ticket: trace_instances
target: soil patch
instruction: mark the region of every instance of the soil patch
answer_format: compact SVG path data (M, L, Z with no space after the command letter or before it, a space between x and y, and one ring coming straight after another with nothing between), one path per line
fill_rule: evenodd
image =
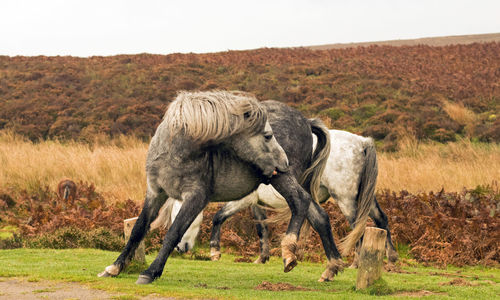
M447 294L448 293L440 292L434 292L425 290L422 290L418 291L412 291L400 292L392 294L392 296L396 296L413 297L419 297L428 296L439 295L446 296Z
M387 272L392 273L409 274L416 274L418 273L413 271L409 271L403 270L399 265L393 264L389 264L389 263L384 266L384 270Z
M475 275L469 276L471 275L466 275L455 273L434 272L430 272L429 275L434 276L451 277L464 278L468 278L476 280L480 279L479 278L479 277Z
M279 283L273 283L265 281L264 281L253 289L258 290L279 291L313 291L312 289L306 288L299 286L295 286L291 284L287 283L277 282Z
M447 282L443 282L439 284L442 286L446 285L459 286L477 286L480 284L476 282L470 282L462 278L457 278Z
M13 278L6 278L0 277L0 300L7 299L25 300L38 299L53 299L57 300L70 299L116 299L126 295L124 294L112 293L100 290L92 289L74 282L56 282L44 280L33 282L31 282L25 279ZM152 295L149 295L145 297L138 296L137 299L167 299L171 300L176 299L171 297L160 297Z

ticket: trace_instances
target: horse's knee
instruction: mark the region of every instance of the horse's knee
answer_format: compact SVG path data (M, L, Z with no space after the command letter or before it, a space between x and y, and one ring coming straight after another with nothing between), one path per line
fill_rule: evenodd
M222 224L224 222L225 218L223 214L224 214L222 209L215 214L212 220L212 222L213 226L217 226Z

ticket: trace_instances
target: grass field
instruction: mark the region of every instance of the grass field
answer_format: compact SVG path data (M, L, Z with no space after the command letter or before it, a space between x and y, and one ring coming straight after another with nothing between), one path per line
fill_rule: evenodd
M385 299L427 295L426 299L442 299L450 297L457 299L493 299L500 294L500 269L477 267L439 269L417 265L410 260L403 258L404 265L400 273L383 273L384 283L364 291L355 291L356 270L347 269L328 284L316 282L324 268L322 264L302 262L290 273L283 273L281 260L273 257L269 263L263 266L246 263L234 263L234 256L224 255L220 262L202 261L176 257L168 260L162 277L149 286L138 286L134 284L139 272L123 273L118 278L99 278L95 276L117 257L119 253L87 249L50 250L46 249L17 249L15 250L0 250L0 277L23 277L29 281L48 280L74 282L93 288L113 292L120 292L126 294L121 299L136 299L135 297L153 294L186 298L255 299L323 299L334 296L339 299L364 299L374 297ZM270 282L264 286L285 287L282 291L258 290L258 286L262 287L264 282ZM149 255L146 261L151 262L154 257ZM298 290L285 290L294 288Z
M113 140L99 139L92 145L71 142L43 141L35 144L8 132L0 132L0 189L10 188L15 192L25 189L30 193L35 193L47 186L54 190L61 179L70 178L76 181L84 181L95 184L97 191L103 194L106 199L122 201L128 199L141 202L145 193L145 159L148 145L132 137L121 137ZM472 188L490 183L500 178L500 145L475 143L466 140L447 144L423 144L409 138L402 143L400 152L390 153L379 152L379 174L377 189L404 190L414 193L425 191L439 191L444 187L446 191L460 191L463 187Z

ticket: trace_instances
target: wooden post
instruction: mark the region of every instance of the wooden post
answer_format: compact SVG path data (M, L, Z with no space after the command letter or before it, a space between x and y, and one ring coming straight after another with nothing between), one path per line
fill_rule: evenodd
M383 260L385 252L385 248L387 232L385 230L373 227L367 227L364 234L363 241L359 257L359 265L357 277L356 289L364 289L371 285L378 279L381 277L382 273Z
M127 242L129 239L133 228L138 218L138 217L128 219L124 220L124 231L125 241ZM137 261L142 264L146 263L145 256L145 246L144 241L141 241L138 247L135 252L134 258L132 259Z

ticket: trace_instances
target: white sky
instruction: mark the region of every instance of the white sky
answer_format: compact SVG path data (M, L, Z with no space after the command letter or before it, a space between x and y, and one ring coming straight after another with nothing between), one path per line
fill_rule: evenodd
M163 0L136 0L0 0L0 55L62 55L85 56L145 53L166 54L177 52L193 52L197 53L270 47L284 47L415 38L439 36L490 33L500 32L500 0L494 0L319 0L302 1L296 0L249 0L245 1L231 0Z

